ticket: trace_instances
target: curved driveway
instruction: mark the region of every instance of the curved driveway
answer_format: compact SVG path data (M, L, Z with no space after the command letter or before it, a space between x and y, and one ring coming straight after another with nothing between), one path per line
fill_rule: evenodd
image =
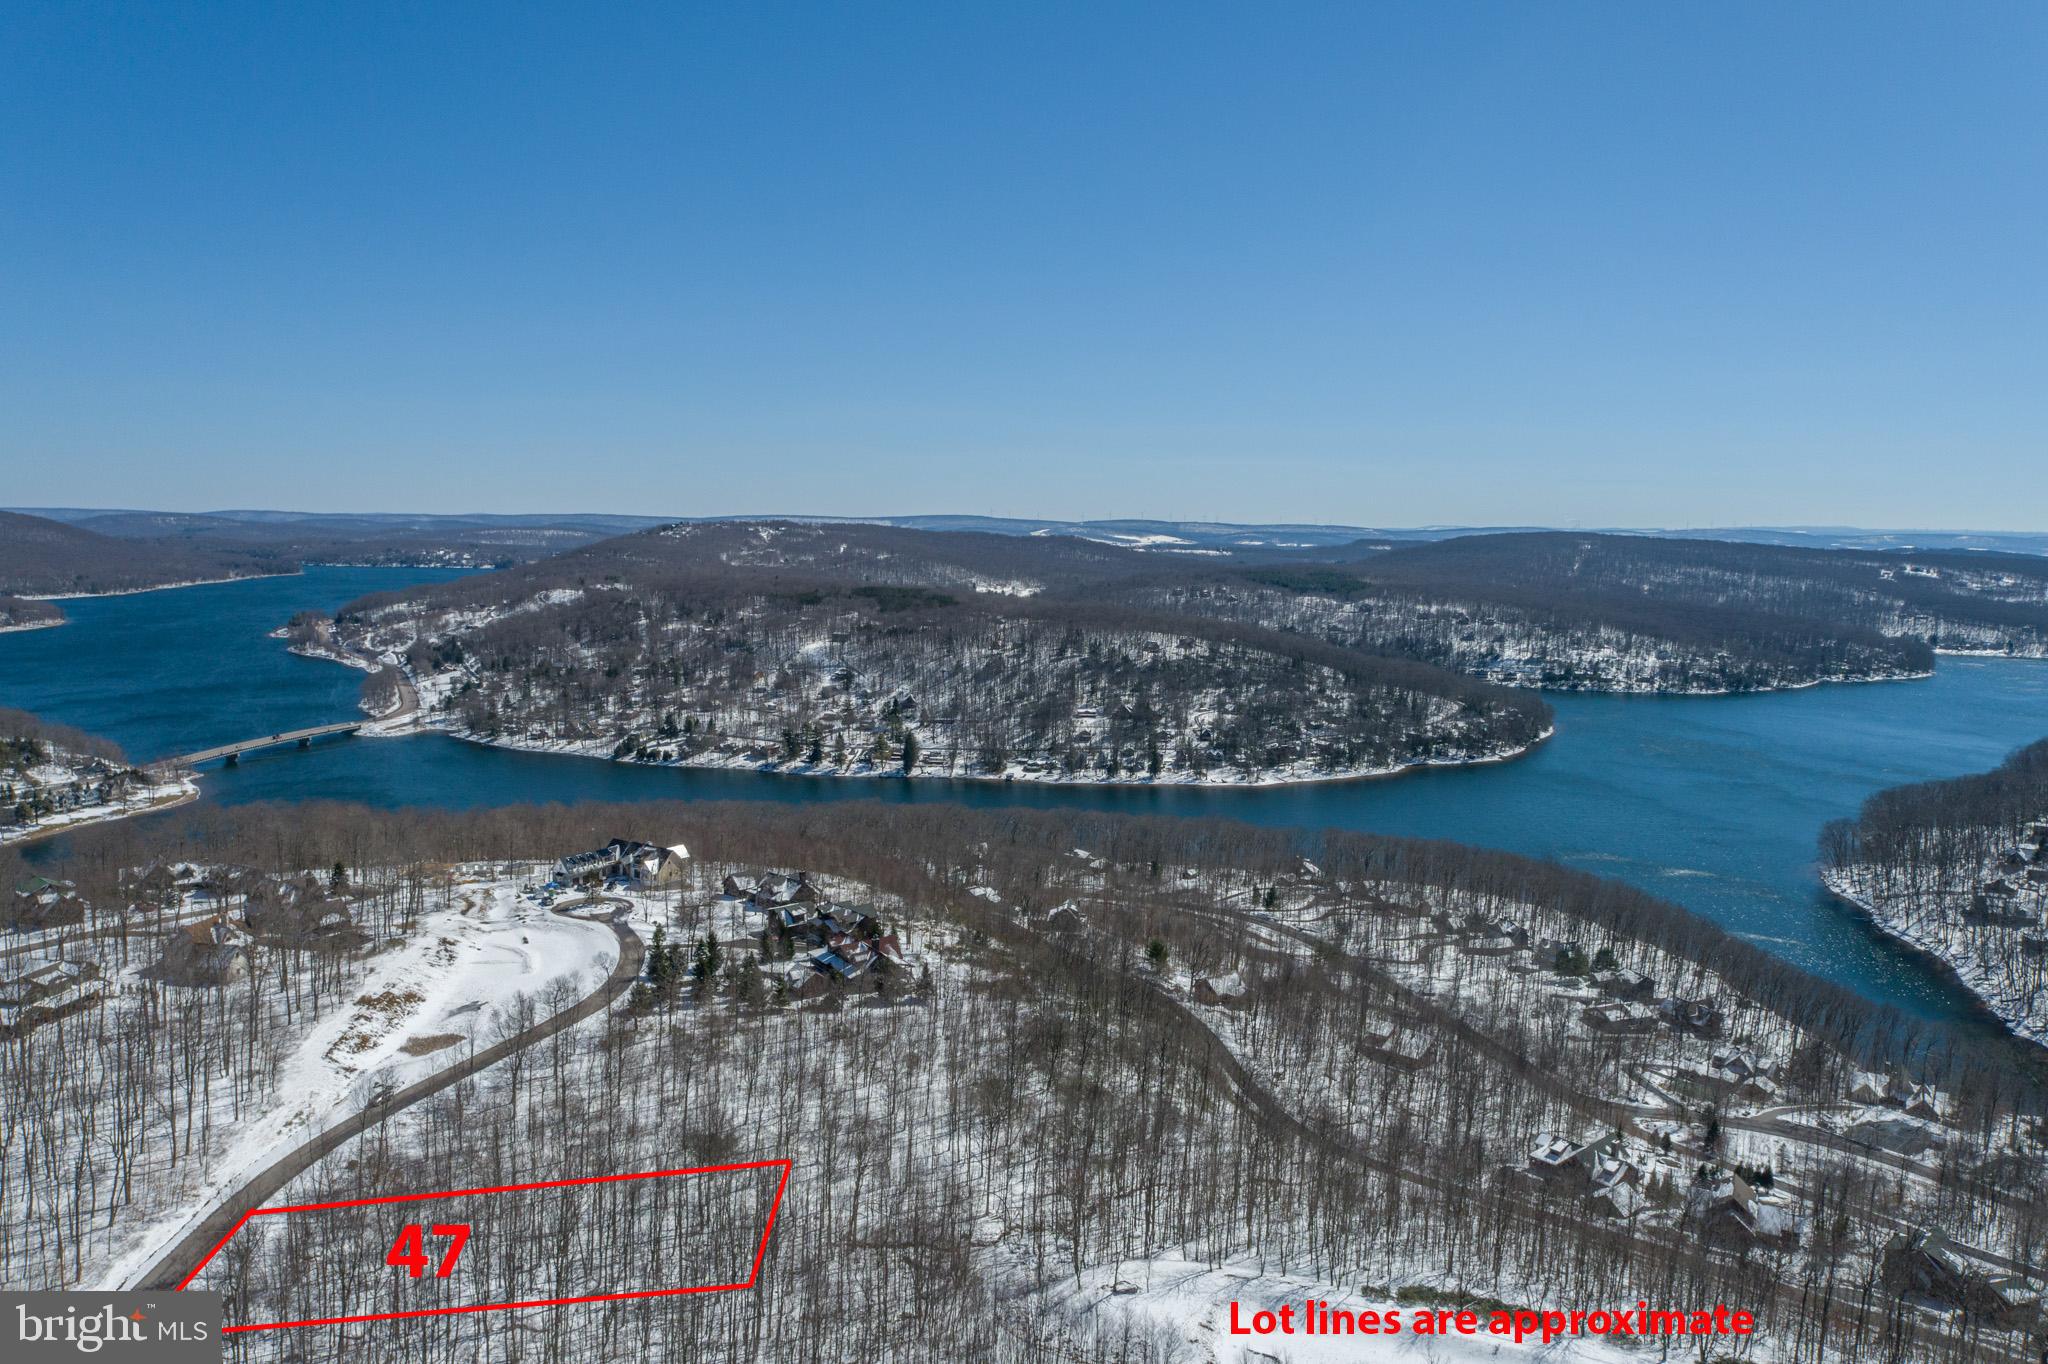
M247 1213L262 1206L292 1180L349 1141L404 1109L515 1053L599 1013L631 987L641 972L646 947L624 920L624 902L612 901L614 913L608 924L619 941L619 959L601 986L571 1007L536 1023L531 1027L404 1088L372 1100L362 1110L297 1147L243 1183L145 1272L134 1287L157 1290L177 1288ZM587 900L555 909L558 914L596 902Z

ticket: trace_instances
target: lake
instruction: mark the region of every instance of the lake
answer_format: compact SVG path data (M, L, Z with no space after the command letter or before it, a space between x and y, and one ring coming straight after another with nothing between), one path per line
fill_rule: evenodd
M1970 1012L1960 993L1914 958L1873 935L1820 891L1813 863L1818 830L1882 786L1985 770L2018 745L2048 735L2048 662L1944 657L1932 680L1818 687L1796 692L1705 699L1554 695L1558 734L1527 757L1506 764L1420 771L1390 779L1268 788L1066 788L966 781L845 780L633 767L588 759L501 751L438 736L324 741L307 751L273 750L205 773L205 798L222 802L323 798L389 805L473 806L537 801L695 799L953 801L984 806L1078 807L1154 814L1222 816L1269 824L1343 828L1473 842L1546 858L1633 883L1693 909L1809 970L1922 1017L1954 1017ZM314 568L299 576L64 602L70 625L0 636L0 702L106 736L144 760L262 734L351 718L362 672L289 654L267 634L299 609L331 610L361 594L455 576L454 570Z

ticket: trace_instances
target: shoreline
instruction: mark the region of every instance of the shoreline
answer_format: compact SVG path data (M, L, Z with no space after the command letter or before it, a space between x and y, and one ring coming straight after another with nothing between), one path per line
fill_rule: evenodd
M64 601L136 595L198 586L215 585L288 577L303 576L303 567L283 572L233 575L220 578L181 581L138 587L95 592L78 592L51 594L19 592L11 594L23 600L42 601Z
M2048 1050L2048 1024L2034 1028L2001 1012L1993 1000L1980 991L1962 969L1914 933L1889 923L1869 902L1840 883L1832 873L1822 869L1818 879L1828 895L1851 912L1851 916L1884 941L1903 948L1931 974L1954 988L1971 1006L1978 1019L2008 1038Z
M1424 769L1477 767L1519 760L1555 735L1555 726L1548 727L1531 742L1501 753L1461 759L1419 759L1389 767L1293 776L1263 776L1251 779L1161 778L1052 778L1005 773L921 771L907 774L897 767L845 769L734 758L729 761L676 760L648 763L569 746L576 741L522 741L488 738L426 721L405 730L384 731L388 735L431 733L488 748L548 756L580 758L641 768L718 772L743 772L766 776L842 780L969 781L1003 785L1132 789L1264 789L1386 780ZM601 751L605 741L593 741Z
M76 818L29 826L19 833L0 833L0 847L19 848L93 825L111 823L173 809L200 800L199 773L191 772L177 780L177 792L138 806L115 806L93 807Z
M2026 661L2041 661L2048 658L2048 649L2035 653L1993 649L1973 649L1938 647L1933 650L1939 657L2011 659Z
M432 733L488 748L594 760L636 767L749 772L764 775L820 779L958 781L1055 787L1217 789L1254 789L1392 779L1420 769L1473 767L1499 764L1524 758L1556 735L1556 724L1546 725L1531 741L1494 753L1462 758L1420 758L1386 767L1311 774L1234 779L1130 777L1126 778L1090 778L1046 777L1007 772L903 772L900 767L835 768L734 757L728 760L696 761L685 759L651 763L613 756L607 749L619 740L527 741L484 737L429 718L418 703L422 688L409 669L399 666L399 675L416 702L381 720L373 719L376 737L399 737L414 733ZM335 653L290 650L302 656L359 668L371 667L361 654L338 656L345 646L336 646Z
M1750 688L1658 688L1531 684L1501 679L1481 674L1468 674L1478 680L1505 687L1566 695L1600 695L1634 698L1700 699L1773 695L1836 685L1859 685L1928 680L1935 676L1934 669L1922 671L1819 678L1773 686ZM2032 656L2001 654L1985 656L2028 658Z
M0 634L20 632L59 627L69 623L68 617L61 616L56 619L50 619L0 625Z

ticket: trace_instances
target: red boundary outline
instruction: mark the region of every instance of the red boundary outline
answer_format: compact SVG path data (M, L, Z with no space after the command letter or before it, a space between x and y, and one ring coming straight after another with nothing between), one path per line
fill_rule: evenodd
M413 1201L455 1196L505 1193L623 1181L777 1168L782 1170L747 1280L733 1283L630 1291L541 1300L456 1306L281 1322L223 1325L222 1334L357 1322L566 1305L646 1297L745 1290L755 1286L793 1163L788 1157L735 1164L599 1176L521 1184L417 1193L304 1205L256 1208L245 1212L175 1288L182 1292L252 1217Z

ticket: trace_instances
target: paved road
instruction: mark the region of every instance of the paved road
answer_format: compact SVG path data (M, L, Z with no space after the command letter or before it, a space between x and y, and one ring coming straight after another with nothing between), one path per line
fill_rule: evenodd
M184 767L265 747L358 730L371 721L365 718L331 724L304 728L213 747L165 760L170 765Z
M1288 1130L1341 1158L1377 1173L1453 1197L1470 1197L1477 1190L1414 1170L1359 1148L1348 1135L1299 1116L1232 1052L1201 1015L1157 981L1150 997L1175 1013L1191 1029L1191 1039L1206 1043L1206 1061L1227 1080L1236 1102L1274 1125ZM1558 1093L1560 1086L1507 1047L1443 1007L1411 991L1362 958L1352 957L1328 942L1260 914L1183 905L1185 911L1219 920L1234 919L1279 931L1323 955L1356 963L1403 999L1545 1092ZM1112 945L1098 956L1055 944L979 904L966 908L1015 934L1053 946L1077 972L1108 976L1124 945L1089 923L1084 930ZM1648 1227L1589 1221L1578 1224L1580 1235L1604 1242L1617 1256L1631 1255L1653 1235ZM1994 1339L1980 1342L1983 1359L2032 1364L2037 1355L2024 1341ZM1571 1107L1604 1121L1628 1119L1620 1106L1597 1097L1571 1092ZM1554 1215L1550 1211L1510 1202L1500 1209L1507 1218L1529 1225L1545 1223ZM1786 1282L1772 1292L1787 1309L1802 1311L1808 1307L1803 1288ZM1916 1347L1926 1335L1941 1339L1940 1323L1917 1317L1908 1320ZM2018 1272L2027 1269L1995 1255L1984 1257Z
M400 694L400 705L388 714L375 717L377 724L409 718L419 710L419 697L417 689L408 675L401 668L387 666L377 671L391 673L395 678Z
M514 1054L599 1013L628 990L640 974L645 954L645 944L622 919L623 902L612 901L616 911L609 925L619 940L619 959L602 985L576 1004L513 1036L407 1087L366 1105L360 1112L315 1136L245 1182L142 1275L135 1287L165 1291L181 1283L245 1213L263 1205L291 1181L350 1140L406 1108ZM592 900L555 907L556 913L587 906Z

